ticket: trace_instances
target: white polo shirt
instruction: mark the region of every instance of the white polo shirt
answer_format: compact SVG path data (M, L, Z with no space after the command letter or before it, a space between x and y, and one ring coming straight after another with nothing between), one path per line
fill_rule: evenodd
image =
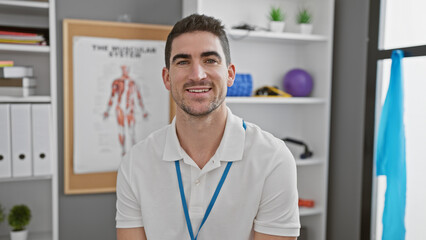
M233 115L229 109L223 138L215 154L201 170L181 147L176 134L175 120L169 125L155 132L134 146L122 161L117 177L117 199L116 228L144 227L148 240L179 240L190 239L180 196L176 170L174 161L179 160L180 164L185 195L195 236L210 201L228 161L233 161L231 168L208 218L199 233L198 240L246 240L253 239L253 231L267 234L285 236L298 236L300 227L298 205L298 195L296 185L296 167L294 159L284 142L261 130L258 126L246 122L246 131L242 125L242 119Z

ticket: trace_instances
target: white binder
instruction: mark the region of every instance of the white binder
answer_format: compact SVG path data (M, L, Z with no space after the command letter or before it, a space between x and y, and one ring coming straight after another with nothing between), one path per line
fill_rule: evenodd
M51 104L31 104L32 122L32 135L33 163L33 175L36 176L51 175L51 158L50 139L51 130L50 132L51 120L50 114Z
M10 104L0 104L0 178L10 178L12 173L11 166L12 165L11 161L11 154L10 131Z
M27 177L32 175L32 167L31 134L31 104L11 104L11 122L12 156L12 177Z

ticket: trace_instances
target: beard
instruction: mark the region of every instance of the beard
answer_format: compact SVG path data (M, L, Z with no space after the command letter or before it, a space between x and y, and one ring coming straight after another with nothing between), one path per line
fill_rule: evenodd
M210 102L208 107L206 110L200 111L195 109L182 101L178 105L183 111L190 115L194 117L202 117L206 116L215 110L224 102L224 98L222 99L215 98L215 100Z
M209 102L207 107L200 109L192 105L186 101L183 97L179 95L178 91L174 89L171 83L171 89L172 89L171 93L172 97L179 108L189 115L195 117L202 117L206 116L215 110L224 102L225 98L226 90L225 92L220 92L218 96L214 96L214 98ZM193 86L207 86L212 89L209 91L214 91L215 87L212 83L208 82L204 82L200 81L202 82L196 84L193 82L189 82L184 84L183 89ZM200 99L198 102L201 104L206 99Z

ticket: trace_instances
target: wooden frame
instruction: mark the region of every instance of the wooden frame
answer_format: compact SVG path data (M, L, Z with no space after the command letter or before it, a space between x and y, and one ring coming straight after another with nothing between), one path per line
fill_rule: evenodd
M77 194L98 193L115 192L117 172L107 172L83 174L75 174L73 168L73 138L74 134L73 129L73 60L73 36L100 37L126 39L165 40L172 26L113 22L86 20L64 19L63 24L63 59L64 81L64 184L65 194ZM174 105L171 101L170 106L170 120L174 115Z

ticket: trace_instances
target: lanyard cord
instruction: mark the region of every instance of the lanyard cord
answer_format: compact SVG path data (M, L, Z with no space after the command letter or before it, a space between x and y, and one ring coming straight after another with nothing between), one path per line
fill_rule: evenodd
M212 198L206 211L200 226L194 239L194 237L191 221L189 215L188 209L184 192L181 174L179 161L177 160L175 163L178 179L181 198L182 204L184 210L187 226L191 239L192 240L196 240L199 232L209 215L211 211L219 193L224 182L226 178L230 168L232 164L232 162L228 162L226 167L220 180Z
M182 205L183 207L187 225L188 231L192 240L197 240L198 235L201 229L208 217L211 211L224 182L228 174L229 170L232 165L232 162L228 162L226 167L219 182L210 202L201 223L196 235L194 239L194 235L190 218L188 208L184 191L182 179L180 167L179 160L176 160L175 163L180 192ZM243 128L246 129L246 125L244 121L243 122Z

